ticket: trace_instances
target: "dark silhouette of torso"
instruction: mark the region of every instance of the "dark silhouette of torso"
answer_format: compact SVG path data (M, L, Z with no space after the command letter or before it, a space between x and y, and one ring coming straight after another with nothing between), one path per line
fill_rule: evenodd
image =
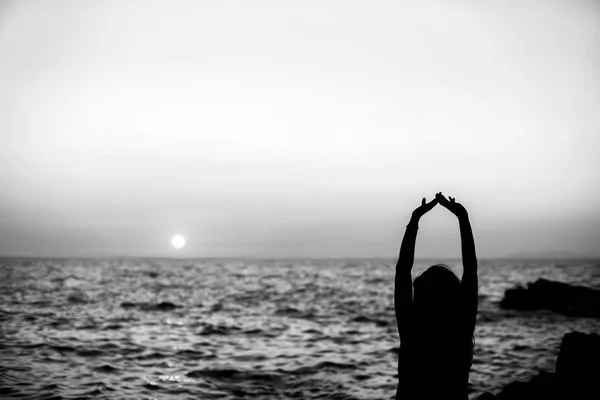
M417 334L407 337L400 347L398 362L398 377L399 381L396 399L456 399L467 400L469 372L471 365L471 354L472 339L466 336L462 341L446 338L438 331L438 336Z

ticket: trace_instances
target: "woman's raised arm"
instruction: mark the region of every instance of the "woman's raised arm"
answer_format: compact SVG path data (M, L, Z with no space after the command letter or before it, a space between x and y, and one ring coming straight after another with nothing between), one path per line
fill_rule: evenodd
M437 198L428 203L423 197L421 206L414 210L409 223L406 227L406 230L401 245L395 275L394 298L396 317L399 334L401 339L406 336L407 328L409 326L412 313L412 282L411 271L414 261L415 246L419 220L422 216L433 208L438 202Z
M475 326L478 309L478 275L477 271L478 265L477 261L473 234L467 211L460 203L456 203L454 198L449 197L450 200L446 199L440 192L436 196L441 205L449 209L458 218L461 238L462 259L463 267L463 275L461 281L464 296L467 315L467 327L469 334L473 333Z

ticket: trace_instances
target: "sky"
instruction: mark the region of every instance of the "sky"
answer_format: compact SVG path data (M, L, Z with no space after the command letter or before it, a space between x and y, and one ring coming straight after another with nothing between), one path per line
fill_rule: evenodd
M600 3L594 0L430 1L231 1L0 1L0 255L47 257L396 257L406 224L423 197L430 200L437 191L454 197L468 209L479 257L502 257L517 253L561 252L600 255ZM439 205L421 220L416 257L459 257L460 239L456 218ZM178 233L188 240L184 249L174 250L169 240Z

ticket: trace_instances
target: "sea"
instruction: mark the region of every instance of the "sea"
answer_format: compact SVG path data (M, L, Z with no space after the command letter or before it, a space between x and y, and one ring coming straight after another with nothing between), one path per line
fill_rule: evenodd
M399 343L393 304L394 260L256 260L90 259L0 259L0 399L393 399L397 385L397 359ZM475 335L475 351L469 386L471 400L485 392L497 393L507 383L526 380L541 371L553 371L562 336L573 329L588 333L600 332L600 319L566 316L547 311L526 311L502 310L498 305L506 289L543 278L600 289L600 260L495 260L479 260L479 310ZM416 260L413 277L432 264L445 263L460 275L462 271L460 260Z

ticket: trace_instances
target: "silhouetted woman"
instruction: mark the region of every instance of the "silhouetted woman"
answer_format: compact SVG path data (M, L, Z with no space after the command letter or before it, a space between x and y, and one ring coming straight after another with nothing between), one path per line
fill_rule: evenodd
M453 198L447 199L439 192L435 199L427 204L424 197L421 206L414 210L402 241L395 277L395 309L401 344L398 363L398 376L399 382L395 399L468 399L467 387L473 352L473 337L478 305L478 287L477 264L473 235L466 209ZM460 280L450 268L440 264L431 266L414 280L414 295L411 275L419 219L439 203L458 217L461 238L463 274Z

